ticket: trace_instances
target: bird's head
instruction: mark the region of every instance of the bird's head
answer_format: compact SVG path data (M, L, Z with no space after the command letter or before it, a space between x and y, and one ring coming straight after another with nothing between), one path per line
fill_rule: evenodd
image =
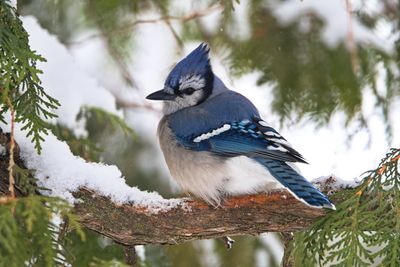
M164 114L170 114L187 107L198 105L207 99L212 93L214 77L210 63L209 54L209 45L202 43L186 57L179 62L172 70L165 81L164 88L149 95L145 98L152 100L164 100Z

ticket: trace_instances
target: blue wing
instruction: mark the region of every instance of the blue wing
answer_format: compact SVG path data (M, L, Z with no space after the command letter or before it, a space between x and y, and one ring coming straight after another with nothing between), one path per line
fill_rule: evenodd
M269 126L259 118L256 117L250 120L235 121L225 124L220 127L206 133L196 136L189 136L185 138L179 138L179 143L189 149L200 151L209 151L215 154L228 157L244 155L250 157L258 157L288 162L300 162L307 163L304 159L276 130Z

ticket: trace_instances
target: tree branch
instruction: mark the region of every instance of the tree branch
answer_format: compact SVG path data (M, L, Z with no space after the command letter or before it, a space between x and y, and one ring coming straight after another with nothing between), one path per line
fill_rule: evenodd
M86 37L80 40L76 41L68 42L67 45L78 45L92 39L101 37L106 36L111 36L117 33L125 32L129 32L138 25L143 24L149 24L161 22L166 22L168 27L169 21L178 21L185 22L206 16L216 11L220 10L222 11L224 7L219 4L215 4L203 10L198 10L183 16L176 16L168 15L157 18L151 19L138 19L121 27L117 28L105 33L95 34ZM173 33L175 38L177 36Z
M144 244L175 244L195 240L247 234L255 235L265 232L291 232L304 229L311 225L314 221L326 214L325 210L311 207L296 199L288 191L279 191L267 194L236 196L226 198L219 207L213 207L198 199L185 198L181 200L181 204L174 208L156 213L147 207L130 204L119 205L113 202L109 198L99 195L94 191L88 188L82 188L72 194L80 200L75 206L74 212L83 226L110 238L127 247ZM0 195L7 194L8 169L6 164L9 154L0 155L0 177L2 181ZM0 144L9 147L10 137L0 131ZM23 167L23 163L19 157L19 144L15 143L14 153L15 161ZM22 196L17 186L17 196ZM133 257L132 250L126 252Z
M241 235L250 234L254 235L265 232L290 232L305 229L317 219L325 215L325 210L310 207L299 201L286 191L273 193L232 197L227 198L221 206L216 208L208 205L204 201L193 199L185 199L182 206L164 212L152 213L142 207L129 204L117 205L105 197L101 196L86 188L82 188L79 192L73 194L81 200L75 207L75 212L81 224L90 229L108 237L119 243L128 246L144 244L175 244L200 239L215 238L230 235Z

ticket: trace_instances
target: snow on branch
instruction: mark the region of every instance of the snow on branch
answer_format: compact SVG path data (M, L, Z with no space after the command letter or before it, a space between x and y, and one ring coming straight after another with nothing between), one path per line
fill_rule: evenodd
M21 125L17 123L15 131L15 138L18 144L19 155L27 168L33 170L35 176L39 187L50 189L40 192L46 195L63 198L73 204L77 202L72 193L77 191L83 187L89 188L98 194L107 197L113 202L118 204L129 203L147 207L149 212L156 213L161 210L168 210L180 204L180 200L171 199L167 200L155 192L142 191L135 187L131 187L126 184L125 180L120 171L116 166L100 163L88 162L81 158L73 155L67 143L59 140L51 132L42 143L42 150L41 154L37 154L34 146L21 129ZM2 125L3 129L7 132L6 126Z
M352 180L344 180L332 174L333 175L324 176L314 179L311 181L320 191L324 192L329 195L331 195L338 191L345 189L349 189L354 188L359 185L362 180L359 178L355 178L351 181Z

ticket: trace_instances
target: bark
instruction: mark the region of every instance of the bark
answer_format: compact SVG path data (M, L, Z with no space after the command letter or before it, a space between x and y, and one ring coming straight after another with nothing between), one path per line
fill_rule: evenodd
M282 232L281 235L283 245L284 253L282 260L282 266L285 267L293 267L294 265L293 260L291 256L291 252L292 250L290 246L291 243L293 239L294 238L292 233L290 232Z
M124 249L124 254L127 265L128 263L131 266L135 267L137 264L137 257L136 250L134 246L125 246Z
M75 207L75 212L83 226L109 237L115 241L126 246L153 244L176 244L188 241L229 236L250 234L254 235L265 232L291 232L304 229L311 225L315 220L325 215L325 210L310 207L294 198L291 194L285 191L267 194L249 195L226 198L223 204L217 208L207 205L204 201L193 199L184 199L184 205L167 211L156 213L151 213L143 207L137 206L131 204L117 205L105 197L100 196L87 188L83 188L74 196L82 200Z

